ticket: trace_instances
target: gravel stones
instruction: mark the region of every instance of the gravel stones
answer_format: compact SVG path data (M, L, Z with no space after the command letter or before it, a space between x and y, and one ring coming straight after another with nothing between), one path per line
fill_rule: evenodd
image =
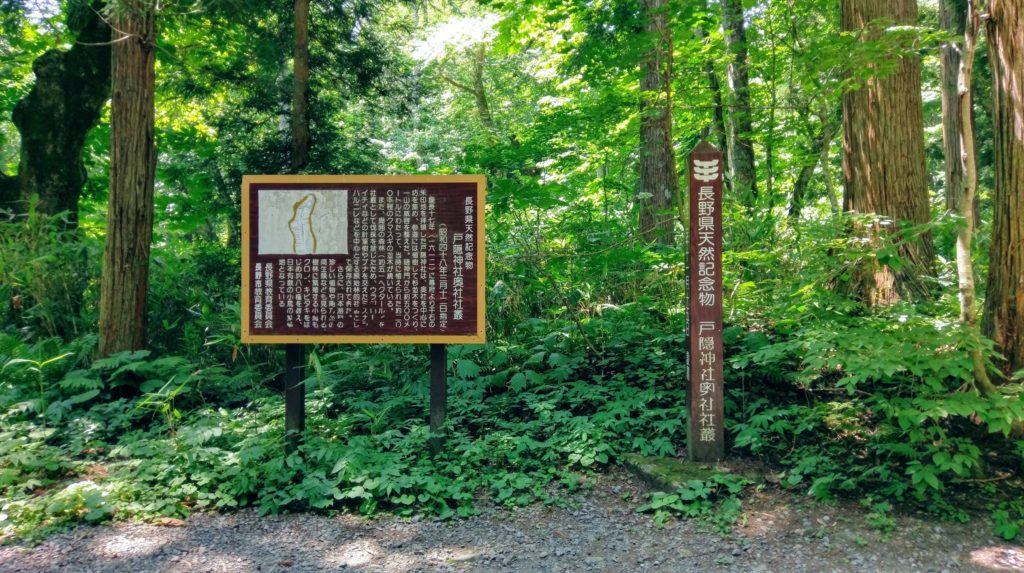
M618 472L602 477L589 493L573 497L565 507L533 506L517 510L483 508L480 516L451 522L385 517L370 519L350 515L332 516L305 514L260 517L254 509L219 515L195 515L182 526L124 523L99 527L83 527L52 537L37 547L0 546L0 573L80 572L84 573L205 572L248 572L298 573L328 571L379 573L596 572L666 573L727 572L793 573L831 571L846 573L919 571L923 572L1024 571L1024 549L997 541L981 524L942 524L941 528L926 518L900 517L889 541L867 526L859 509L798 504L786 493L761 494L745 502L746 523L727 536L702 531L698 523L673 521L662 528L656 527L649 516L635 513L636 503L623 502L624 492L640 496L643 486L634 478ZM991 555L993 568L985 565L985 555Z

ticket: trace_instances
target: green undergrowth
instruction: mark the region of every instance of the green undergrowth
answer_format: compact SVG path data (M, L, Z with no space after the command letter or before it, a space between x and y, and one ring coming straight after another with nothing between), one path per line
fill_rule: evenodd
M705 479L691 479L670 492L655 492L650 494L648 503L638 507L636 511L652 513L657 524L662 525L672 518L695 519L721 533L727 533L742 517L742 494L746 488L753 484L750 480L736 474L721 472L717 472Z
M428 427L428 355L423 346L309 346L306 443L296 455L284 455L280 348L238 344L237 275L224 273L225 248L196 246L187 258L168 250L159 261L150 350L94 360L95 335L48 339L42 317L22 309L0 340L0 536L33 540L75 523L166 516L254 507L265 513L299 510L342 511L451 518L473 514L483 504L557 503L604 468L621 463L627 455L679 457L686 442L686 318L678 304L681 267L676 252L619 253L604 275L583 281L563 258L544 267L501 259L492 268L500 277L489 291L489 344L449 348L449 399L445 449L432 455ZM842 272L875 255L843 245L834 229L811 227L803 237L779 237L778 249L727 252L729 295L725 333L726 432L730 457L755 458L773 469L781 487L820 498L860 502L879 529L891 527L893 513L906 506L958 521L986 512L997 535L1015 539L1024 527L1021 474L1024 442L1015 432L1024 418L1020 379L999 380L999 395L981 396L973 389L967 349L977 344L990 367L996 356L989 344L958 327L954 297L870 311L841 293ZM642 508L659 520L696 517L719 531L742 517L742 499L751 487L739 476L688 479L673 491L645 498Z
M123 353L82 368L71 354L42 368L41 397L26 393L21 402L15 400L36 376L30 356L54 351L46 344L28 347L7 338L4 400L12 405L0 420L0 486L4 500L0 524L6 534L33 539L72 523L117 518L187 515L194 511L258 507L263 513L305 509L428 515L443 518L471 515L482 501L511 507L535 502L556 503L563 494L574 491L589 472L616 462L622 452L674 456L684 430L680 326L658 325L663 319L639 309L612 309L586 326L591 341L602 345L604 353L590 354L579 351L576 323L524 322L524 339L537 341L531 346L508 344L451 348L448 415L445 448L437 455L431 454L427 424L428 382L426 352L416 347L360 347L314 352L309 361L306 443L299 452L287 457L283 451L283 405L275 386L276 364L257 367L211 365L205 368L175 356L155 357L146 352ZM120 397L130 385L142 394Z

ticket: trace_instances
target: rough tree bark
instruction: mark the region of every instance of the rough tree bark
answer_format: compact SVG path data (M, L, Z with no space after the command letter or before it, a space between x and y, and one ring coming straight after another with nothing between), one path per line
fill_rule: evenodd
M993 218L989 273L982 328L1006 359L1001 368L1009 375L1024 367L1024 33L1021 26L1024 21L1024 0L990 0L987 28L989 51L993 80L994 180L993 189Z
M963 195L964 175L964 166L961 160L962 150L960 142L961 132L961 115L958 82L961 60L961 54L964 49L964 41L953 41L940 46L940 82L941 86L945 172L946 206L949 211L958 212L958 199ZM967 17L967 0L940 0L940 24L943 29L952 35L959 37L964 36Z
M155 40L156 36L154 7L150 0L122 0L111 16L113 32L110 164L110 192L99 310L99 356L106 356L119 351L144 348L145 343L149 256L153 224L153 194L156 159L154 137Z
M924 148L920 64L917 57L907 56L896 59L892 72L887 75L869 77L859 88L843 94L844 157L843 166L845 184L844 210L864 214L876 214L889 221L874 229L862 229L881 249L881 242L888 240L884 235L904 221L912 225L928 223L930 215ZM931 234L925 233L915 239L902 242L898 250L904 264L898 272L880 263L860 270L855 291L868 306L889 305L903 298L927 296L921 277L932 272L935 254ZM859 32L864 40L876 39L880 32L877 22L915 25L917 20L916 0L841 0L841 26L843 31Z
M725 42L731 57L728 67L728 79L731 89L729 104L730 117L729 128L728 162L732 189L743 203L751 207L755 204L757 197L756 170L752 139L753 128L749 86L748 55L746 34L743 13L742 0L721 0L722 24L725 35Z
M640 134L639 213L640 231L644 241L674 244L675 206L679 185L672 139L671 87L672 71L672 46L671 29L668 25L668 2L664 0L642 0L645 19L645 32L652 37L650 48L643 61L641 72Z
M294 37L293 70L293 91L291 125L292 141L291 167L293 171L297 172L307 166L309 161L310 137L308 110L309 82L309 0L294 0L294 23L295 33Z
M39 196L38 211L49 214L68 212L68 223L73 227L77 223L78 201L86 180L86 172L82 159L82 152L87 134L97 122L110 93L110 29L99 13L106 2L79 0L68 4L68 29L76 33L76 43L67 51L49 50L32 63L36 79L32 89L15 107L12 118L21 136L20 159L16 193L10 191L10 180L6 194L11 201L18 197L25 202L34 195Z

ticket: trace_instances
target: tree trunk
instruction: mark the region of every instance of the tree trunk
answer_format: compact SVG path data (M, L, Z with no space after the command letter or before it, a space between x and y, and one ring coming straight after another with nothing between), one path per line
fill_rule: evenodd
M753 207L757 198L756 171L752 139L753 130L749 86L749 75L747 62L748 52L742 4L742 0L722 0L722 24L725 35L725 42L731 57L728 67L728 78L731 88L728 156L731 184L733 190L745 205Z
M992 339L1006 360L1002 365L1005 373L1010 374L1024 367L1024 110L1024 35L1020 26L1024 19L1024 0L990 0L989 5L988 38L989 58L992 67L993 91L994 168L992 237L987 292L982 324L983 332Z
M90 2L81 1L69 3L68 28L76 34L76 43L67 51L49 50L32 63L36 79L32 89L14 108L12 118L21 136L20 159L18 176L19 198L27 202L34 194L39 196L37 210L49 214L67 212L69 225L73 226L77 223L78 201L86 180L86 172L82 159L82 152L87 134L97 122L110 93L110 28L99 14L105 2L98 0Z
M974 200L978 184L975 139L971 114L973 65L980 22L977 0L967 0L963 13L964 25L960 27L964 34L964 40L958 53L957 94L956 110L960 116L957 121L960 156L955 158L947 157L947 162L956 161L961 164L960 187L946 190L962 219L956 242L955 253L959 290L960 322L976 342L968 351L972 361L975 387L983 394L997 394L997 390L990 380L979 342L973 265L971 255L975 216L974 211ZM945 134L949 139L955 134Z
M869 77L862 86L843 95L844 156L843 167L845 184L844 210L863 214L875 214L883 218L882 224L872 229L862 229L880 250L889 237L884 237L904 221L916 226L930 221L928 189L924 150L920 63L916 57L900 57L889 75ZM899 272L881 264L862 269L855 289L863 301L870 306L893 304L902 297L922 297L928 294L920 277L933 271L934 249L930 233L926 233L917 238L904 241L897 250L904 263ZM841 0L841 25L843 31L864 32L863 36L868 42L878 37L877 20L900 25L917 25L917 6L915 0Z
M149 0L122 0L120 8L111 16L113 32L110 164L110 188L107 229L100 299L99 356L106 356L119 351L144 348L145 342L149 255L153 223L153 193L156 158L154 140L155 14Z
M715 61L709 57L704 63L704 72L712 95L713 109L713 122L710 130L706 133L705 137L711 137L713 130L713 138L717 147L723 155L723 162L728 166L728 146L727 129L721 84L716 70ZM698 38L706 40L709 32L698 26L693 32ZM704 10L708 6L704 4Z
M667 23L668 2L664 0L643 0L645 19L645 32L652 37L652 44L642 64L640 118L640 155L639 192L640 229L643 239L648 242L656 241L663 244L674 244L675 204L679 189L679 184L671 132L672 122L671 104L672 48L671 30Z
M958 77L962 53L964 46L962 41L953 41L940 46L940 77L942 104L943 136L945 159L945 169L946 209L952 212L958 212L958 199L963 195L964 175L964 167L961 159L962 151L960 140L961 132L961 114L958 89ZM951 35L961 38L964 34L967 15L967 0L940 0L940 26Z
M307 166L309 161L310 137L308 113L309 78L309 38L308 34L309 14L309 0L294 0L294 26L295 30L294 43L293 95L291 125L292 123L292 147L291 166L293 171L297 172Z
M821 167L826 189L831 193L831 177L828 171L828 152L833 138L834 130L831 119L826 112L820 115L821 125L821 132L818 138L814 143L813 148L808 150L808 158L813 157L813 162L809 161L801 168L793 188L789 211L789 216L794 218L799 216L801 210L805 205L806 191L816 167Z
M492 112L491 112L484 83L484 72L486 60L487 48L487 43L481 43L476 46L475 56L473 64L473 93L479 116L482 123L486 128L493 131L497 129Z
M19 191L18 178L15 176L11 176L4 173L0 172L0 210L15 210L17 206L16 204L19 198Z

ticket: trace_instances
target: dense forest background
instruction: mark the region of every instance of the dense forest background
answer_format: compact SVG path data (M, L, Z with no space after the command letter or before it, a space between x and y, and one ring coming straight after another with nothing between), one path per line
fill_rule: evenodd
M991 515L996 532L1013 539L1024 525L1022 486L1024 327L1024 6L1020 0L800 0L247 1L5 0L0 2L0 461L0 525L4 536L34 537L69 523L256 505L264 510L345 508L370 513L470 515L480 495L510 505L549 501L630 454L677 457L686 443L686 189L680 189L688 151L705 138L725 152L729 166L725 204L726 428L729 456L764 461L782 488L861 501L884 528L894 507L915 506L958 520L980 511ZM284 454L280 348L239 344L240 177L253 173L484 173L488 179L488 344L451 348L448 443L444 453L428 453L426 348L411 346L324 346L309 349L309 429L300 452ZM659 515L734 517L744 480L723 473L646 504Z

